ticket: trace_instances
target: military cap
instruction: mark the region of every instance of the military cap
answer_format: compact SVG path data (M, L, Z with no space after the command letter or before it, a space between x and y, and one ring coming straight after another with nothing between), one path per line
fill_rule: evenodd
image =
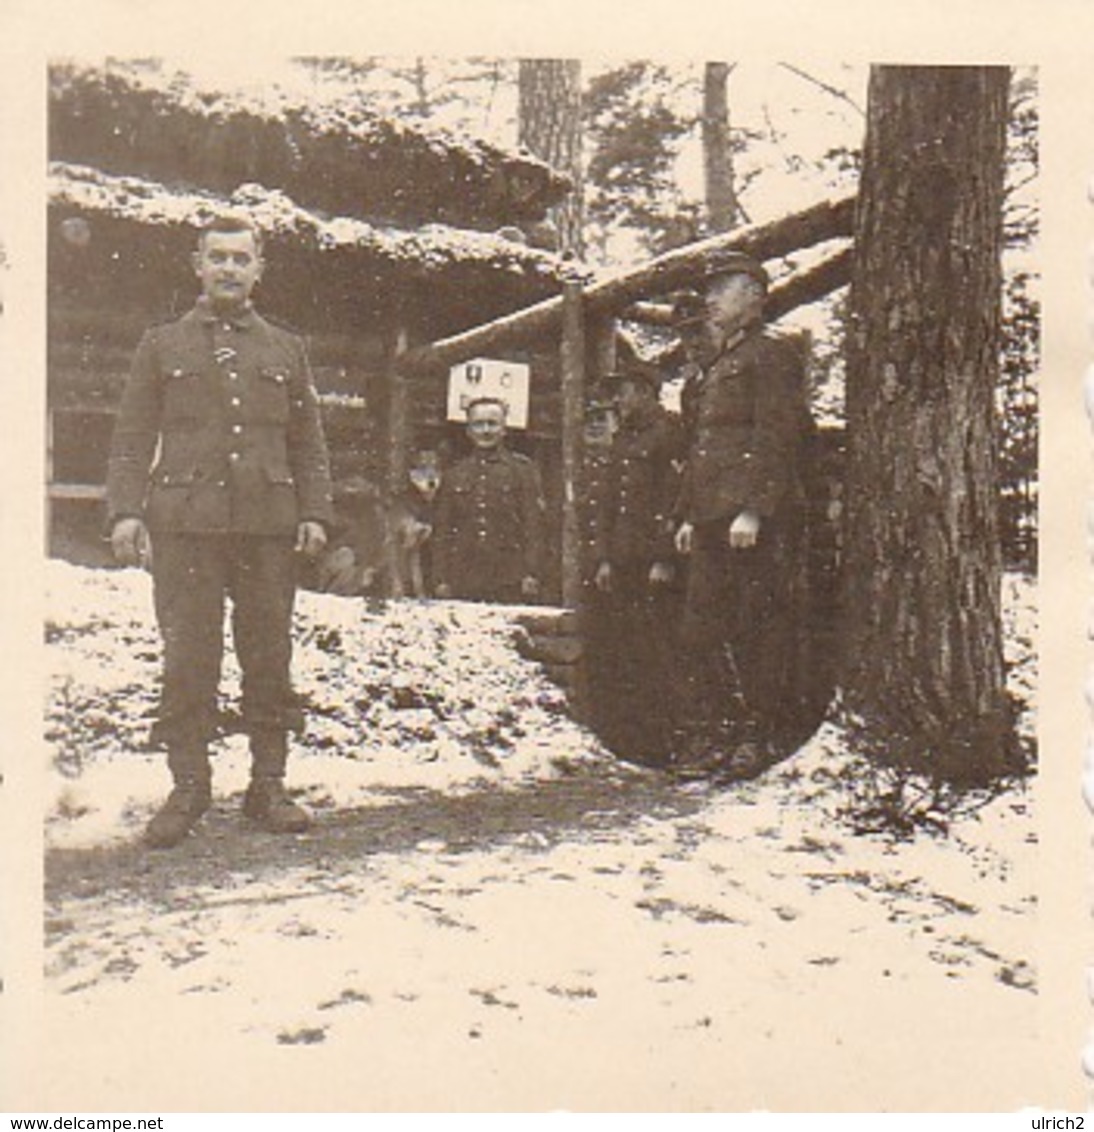
M765 290L769 287L770 279L763 265L756 259L744 253L736 251L730 251L717 257L712 257L708 260L705 275L705 282L731 275L743 274L751 277L761 284Z

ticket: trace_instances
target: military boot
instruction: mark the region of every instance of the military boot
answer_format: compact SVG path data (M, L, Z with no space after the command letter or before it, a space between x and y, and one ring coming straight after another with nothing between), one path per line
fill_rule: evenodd
M299 833L311 826L311 816L288 797L283 783L287 758L287 738L283 732L264 733L255 731L251 736L252 776L243 801L243 813L271 833Z
M144 833L145 842L152 848L170 848L180 843L211 805L211 778L207 751L204 744L183 744L169 747L168 764L174 780L174 787L165 802L149 822Z

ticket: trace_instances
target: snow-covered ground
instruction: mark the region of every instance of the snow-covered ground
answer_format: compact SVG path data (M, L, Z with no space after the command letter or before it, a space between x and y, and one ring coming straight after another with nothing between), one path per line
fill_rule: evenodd
M848 816L865 776L837 728L827 724L801 751L757 780L726 789L676 784L615 762L565 712L561 695L513 650L511 617L503 611L455 604L394 603L377 612L352 599L300 595L295 670L312 717L295 750L289 778L319 818L313 831L287 840L247 829L237 811L247 769L242 740L229 737L216 759L216 805L187 843L168 854L142 851L138 832L167 787L161 756L139 751L154 699L158 651L146 578L49 564L50 733L57 762L47 824L47 1026L52 1057L40 1083L41 1107L72 1110L738 1109L1013 1109L1030 1102L1035 1058L1036 839L1030 790L1018 787L953 816L948 836L890 837L859 832ZM1009 576L1005 595L1012 688L1028 703L1034 686L1032 586ZM229 700L238 676L229 663L223 684Z

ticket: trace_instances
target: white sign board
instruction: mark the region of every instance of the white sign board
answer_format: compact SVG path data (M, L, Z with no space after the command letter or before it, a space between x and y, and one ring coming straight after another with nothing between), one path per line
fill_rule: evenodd
M507 407L507 424L512 428L527 429L530 380L530 367L526 364L492 359L476 358L456 365L450 369L447 405L447 420L462 422L466 420L466 408L474 400L485 397L501 400Z

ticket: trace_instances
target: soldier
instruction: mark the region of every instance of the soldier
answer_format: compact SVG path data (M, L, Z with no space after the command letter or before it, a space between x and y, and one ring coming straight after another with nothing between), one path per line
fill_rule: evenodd
M803 513L799 463L807 418L802 360L795 345L762 330L767 277L761 264L738 253L706 279L704 294L684 293L675 300L676 323L691 369L681 397L689 447L678 512L677 549L690 556L681 638L683 652L680 683L681 761L739 775L754 773L776 756L782 726L794 720L799 673L794 672L801 604L795 600L794 583Z
M216 731L225 596L231 597L234 641L242 672L242 715L250 740L252 774L242 811L274 833L306 829L310 816L284 794L288 730L299 720L290 685L291 619L295 593L296 551L312 557L323 548L333 508L329 464L309 365L300 339L259 316L249 299L263 272L262 239L248 220L226 216L203 230L192 262L202 290L194 308L177 321L148 330L137 349L115 429L109 465L107 490L112 547L121 564L151 566L156 614L163 641L162 695L153 736L165 743L174 790L146 828L146 842L155 847L179 844L211 803L208 746Z
M655 368L636 361L615 376L620 425L616 432L599 497L594 549L596 598L591 604L589 663L598 733L610 747L625 758L646 763L664 763L670 750L670 723L666 692L671 670L670 647L675 616L676 572L671 511L678 491L674 461L683 454L679 422L659 404L660 380Z
M434 595L481 601L512 602L535 600L539 594L543 544L544 500L538 472L531 459L508 450L504 443L507 411L504 402L493 398L479 398L467 405L467 432L473 451L445 472L437 497L433 544Z

